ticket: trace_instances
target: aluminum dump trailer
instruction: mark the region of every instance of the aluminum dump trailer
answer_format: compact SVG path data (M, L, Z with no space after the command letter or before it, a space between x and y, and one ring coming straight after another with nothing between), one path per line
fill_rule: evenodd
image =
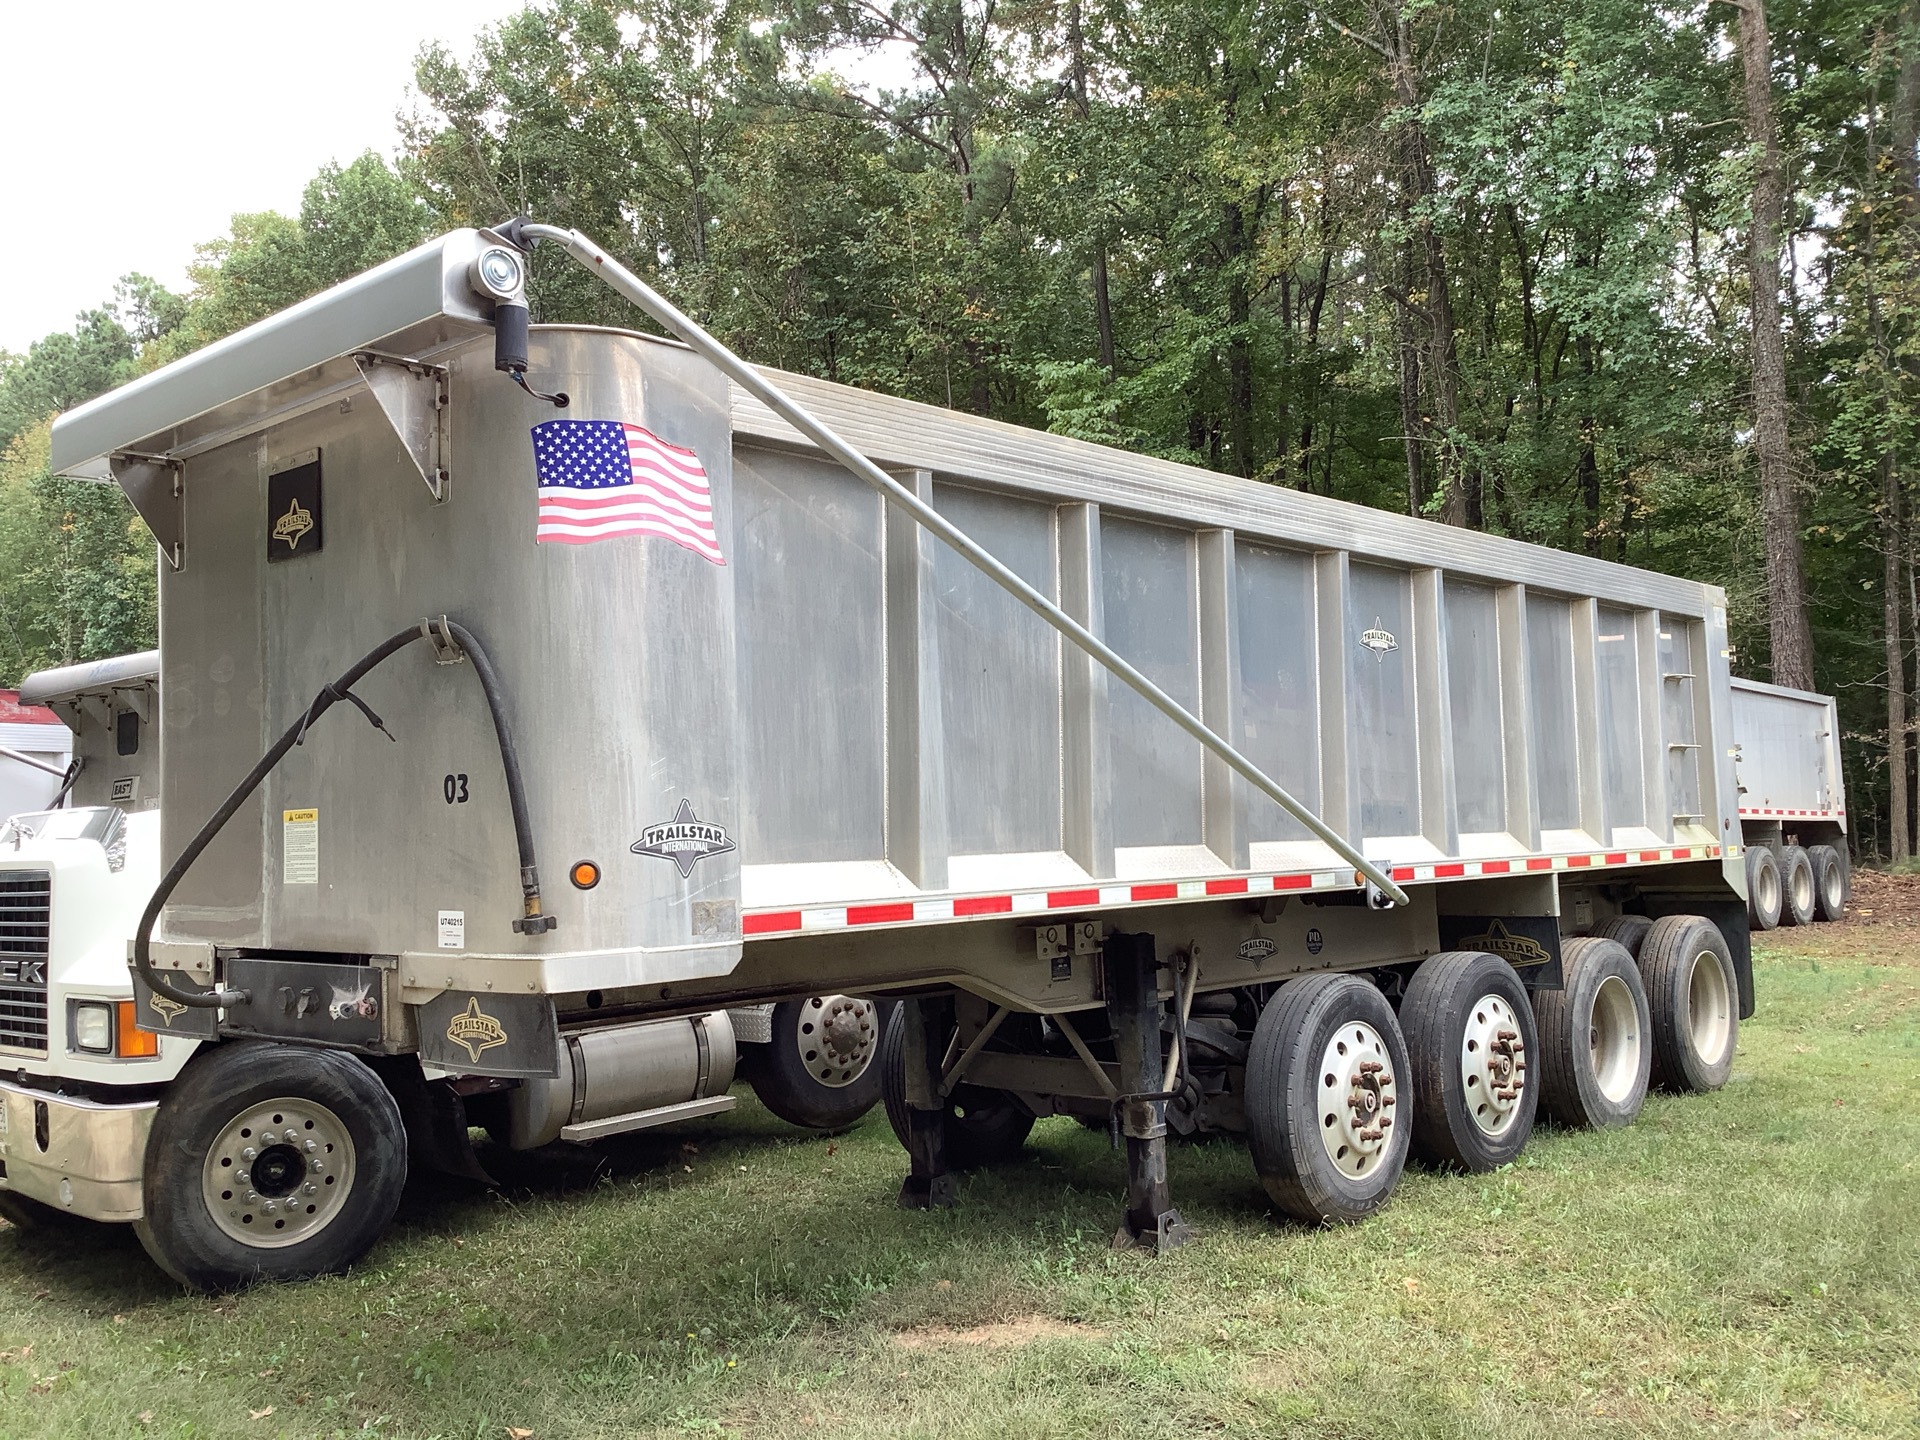
M145 1024L208 1039L182 1080L196 1108L156 1118L153 1153L180 1167L183 1199L142 1229L160 1263L195 1284L340 1268L365 1251L390 1213L403 1124L386 1092L433 1066L470 1120L586 1097L621 1076L626 1026L810 993L897 994L909 1001L888 1039L886 1108L910 1155L904 1202L949 1203L959 1169L1016 1155L1037 1117L1067 1113L1126 1137L1129 1241L1172 1246L1187 1234L1166 1186L1167 1131L1242 1130L1274 1202L1308 1221L1359 1219L1385 1200L1409 1155L1476 1169L1510 1160L1542 1106L1571 1123L1625 1124L1649 1085L1708 1090L1723 1082L1752 992L1733 763L1725 600L1720 590L743 364L583 236L521 223L449 235L61 417L52 437L58 471L119 481L160 543L166 877L133 953ZM523 279L535 243L557 245L682 338L528 323ZM312 1119L357 1159L352 1192L309 1210L302 1129ZM227 1139L248 1117L283 1116L258 1147Z
M1731 683L1738 812L1746 859L1749 912L1753 929L1771 930L1781 923L1798 925L1841 918L1851 889L1846 810L1836 703L1832 697L1735 677Z

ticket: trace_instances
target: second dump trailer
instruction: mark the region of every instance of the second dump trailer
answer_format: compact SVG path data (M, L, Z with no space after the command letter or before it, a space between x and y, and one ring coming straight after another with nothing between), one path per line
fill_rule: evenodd
M1724 1081L1752 995L1733 766L1725 600L1717 589L743 365L580 235L522 224L451 234L60 418L55 468L120 482L160 542L166 876L134 950L143 1025L207 1039L155 1120L146 1165L181 1198L142 1229L159 1262L196 1285L337 1269L366 1250L393 1207L402 1122L382 1078L430 1066L472 1119L619 1081L627 1035L650 1019L825 991L906 997L890 1039L888 1112L910 1155L907 1203L950 1202L958 1169L1016 1154L1036 1116L1069 1112L1126 1137L1129 1240L1167 1246L1185 1237L1165 1179L1167 1130L1245 1130L1262 1182L1282 1210L1312 1221L1359 1219L1385 1201L1410 1154L1475 1169L1512 1158L1542 1106L1569 1123L1624 1124L1650 1083L1707 1090ZM528 324L523 280L532 244L551 240L684 338Z
M1851 891L1846 806L1836 703L1832 697L1735 677L1731 684L1739 820L1745 853L1750 924L1760 930L1840 919Z

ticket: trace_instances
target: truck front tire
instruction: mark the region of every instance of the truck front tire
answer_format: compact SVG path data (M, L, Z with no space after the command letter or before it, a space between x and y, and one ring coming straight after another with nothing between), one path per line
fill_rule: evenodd
M156 1116L143 1167L145 1216L134 1227L151 1258L172 1277L195 1290L219 1292L256 1283L342 1272L370 1250L398 1205L407 1174L407 1142L399 1108L373 1071L349 1053L282 1044L241 1042L211 1046L191 1062Z

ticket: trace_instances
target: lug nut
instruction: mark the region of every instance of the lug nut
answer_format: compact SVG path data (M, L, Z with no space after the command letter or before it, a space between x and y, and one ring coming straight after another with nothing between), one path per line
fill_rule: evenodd
M295 1142L298 1138L298 1132L292 1127L288 1127L284 1133L284 1139L288 1142Z
M247 1146L241 1151L242 1159L250 1162L258 1157L258 1150L252 1146Z
M304 1148L307 1154L311 1154L316 1153L318 1149L318 1142L310 1139L305 1142Z

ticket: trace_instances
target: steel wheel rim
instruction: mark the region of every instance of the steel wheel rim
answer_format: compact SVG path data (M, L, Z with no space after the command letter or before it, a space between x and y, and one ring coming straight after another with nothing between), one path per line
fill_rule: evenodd
M1460 1059L1464 1104L1477 1129L1489 1137L1501 1137L1517 1123L1526 1082L1527 1061L1518 1018L1506 997L1491 992L1480 997L1469 1010L1461 1045Z
M1614 974L1605 977L1595 992L1589 1024L1589 1047L1592 1073L1600 1093L1611 1103L1622 1104L1630 1097L1637 1082L1642 1044L1638 1012L1626 982Z
M1842 907L1844 895L1844 883L1838 864L1825 866L1825 872L1821 880L1822 888L1825 894L1827 907L1836 912Z
M826 1088L838 1089L853 1084L865 1074L877 1052L880 1030L877 1007L872 1000L841 995L813 996L801 1006L795 1032L797 1050L811 1078Z
M216 1226L229 1237L252 1248L279 1249L308 1240L340 1216L352 1191L357 1168L355 1147L346 1126L330 1108L305 1098L278 1097L248 1106L226 1123L210 1147L203 1168L203 1200Z
M1790 883L1792 891L1793 903L1796 913L1805 913L1811 909L1813 904L1813 883L1810 865L1800 865L1795 867Z
M1317 1089L1320 1136L1329 1160L1345 1175L1356 1179L1381 1169L1377 1161L1389 1147L1397 1099L1397 1077L1391 1069L1391 1056L1379 1031L1363 1021L1347 1021L1334 1032L1323 1051Z
M1777 867L1765 866L1759 870L1759 907L1764 912L1778 911L1780 903L1780 881Z
M1715 1065L1727 1055L1732 1039L1732 998L1725 973L1717 955L1703 948L1692 957L1687 980L1688 1028L1695 1052L1706 1065Z

